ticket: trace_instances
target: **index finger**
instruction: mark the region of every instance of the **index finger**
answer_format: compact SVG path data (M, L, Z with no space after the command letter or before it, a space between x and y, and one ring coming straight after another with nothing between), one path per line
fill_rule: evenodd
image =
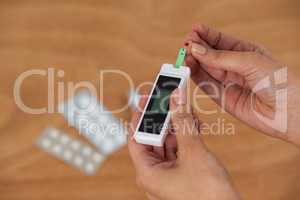
M193 31L197 33L199 37L203 39L206 42L212 47L219 50L225 50L244 51L254 51L259 48L253 43L246 41L238 39L229 35L223 33L205 25L196 25L193 27Z

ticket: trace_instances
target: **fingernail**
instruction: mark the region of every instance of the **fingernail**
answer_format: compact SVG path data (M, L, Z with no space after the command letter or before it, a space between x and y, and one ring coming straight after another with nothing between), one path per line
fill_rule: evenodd
M200 55L204 55L207 51L205 47L199 44L193 43L192 44L192 53L194 53Z
M185 105L187 102L186 90L184 89L177 89L177 94L176 103L179 105Z

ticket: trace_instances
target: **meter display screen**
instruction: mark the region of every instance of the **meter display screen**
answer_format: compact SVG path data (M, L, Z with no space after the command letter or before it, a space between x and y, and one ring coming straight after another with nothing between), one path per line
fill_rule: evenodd
M169 102L170 96L175 89L179 86L181 79L179 78L166 76L164 75L160 75L157 81L146 109L142 120L139 129L140 132L144 132L152 134L160 134L167 116L169 109Z

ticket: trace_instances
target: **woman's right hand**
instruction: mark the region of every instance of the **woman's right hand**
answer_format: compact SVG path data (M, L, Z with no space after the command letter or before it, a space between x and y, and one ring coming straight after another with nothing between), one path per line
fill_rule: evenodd
M199 25L194 27L191 33L189 33L185 41L185 47L188 51L188 55L185 62L191 69L194 82L224 109L240 120L253 127L267 134L293 143L300 146L300 134L297 130L297 126L300 121L297 117L300 118L299 98L300 88L299 81L293 75L289 76L289 86L287 82L287 67L279 63L263 48L255 44L237 39L233 37L229 36L203 25ZM288 96L287 89L290 91Z

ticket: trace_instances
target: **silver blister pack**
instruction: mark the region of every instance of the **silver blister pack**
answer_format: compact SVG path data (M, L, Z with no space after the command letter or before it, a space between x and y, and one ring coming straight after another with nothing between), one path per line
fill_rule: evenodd
M100 150L102 154L108 155L118 150L127 143L127 131L121 122L112 115L101 103L97 101L97 98L91 95L88 90L84 90L79 92L75 97L64 103L59 106L59 111L65 118L68 122L70 126L74 127L93 144Z
M93 149L93 148L86 144L84 144L77 140L72 138L58 130L54 128L49 128L44 131L41 137L37 141L38 147L52 155L57 158L64 161L74 167L82 171L88 175L93 175L96 171L101 165L105 158L106 157Z

